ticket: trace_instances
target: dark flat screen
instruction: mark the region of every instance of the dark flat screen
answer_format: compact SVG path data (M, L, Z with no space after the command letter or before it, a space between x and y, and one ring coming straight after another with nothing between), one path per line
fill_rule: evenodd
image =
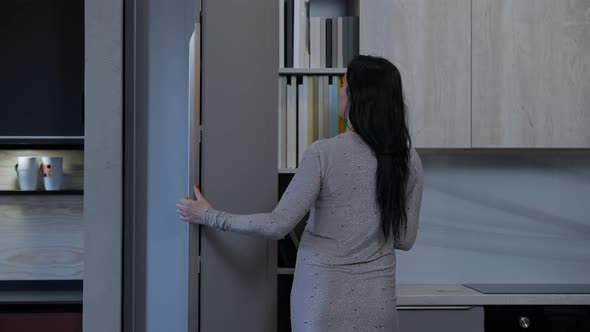
M84 70L84 0L11 0L0 2L0 136L82 136L84 127L83 116Z

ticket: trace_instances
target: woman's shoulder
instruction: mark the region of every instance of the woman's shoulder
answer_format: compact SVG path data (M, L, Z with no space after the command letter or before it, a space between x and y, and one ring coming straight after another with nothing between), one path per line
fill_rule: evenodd
M317 151L324 151L334 149L343 144L345 144L346 137L348 136L348 133L343 133L336 136L330 138L315 140L308 148L313 149Z

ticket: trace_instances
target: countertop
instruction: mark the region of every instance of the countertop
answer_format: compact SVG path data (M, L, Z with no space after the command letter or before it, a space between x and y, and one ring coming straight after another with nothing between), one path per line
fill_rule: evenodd
M397 307L412 307L445 306L449 307L466 306L501 305L590 305L590 294L484 294L461 285L420 285L397 284ZM82 303L82 289L75 287L57 287L53 289L46 287L37 287L37 289L25 289L24 285L21 289L6 289L9 287L0 287L0 304L78 304Z
M484 294L467 287L460 285L423 285L397 284L397 303L398 307L411 306L470 306L493 305L590 305L590 294Z

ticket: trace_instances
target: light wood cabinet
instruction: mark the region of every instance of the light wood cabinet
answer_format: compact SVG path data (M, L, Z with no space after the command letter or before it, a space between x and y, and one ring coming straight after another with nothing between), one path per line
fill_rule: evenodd
M430 148L466 148L471 146L471 0L387 0L364 0L360 2L360 54L376 55L383 56L400 68L409 112L409 120L414 146Z
M590 1L584 0L473 0L473 147L533 148L590 148Z

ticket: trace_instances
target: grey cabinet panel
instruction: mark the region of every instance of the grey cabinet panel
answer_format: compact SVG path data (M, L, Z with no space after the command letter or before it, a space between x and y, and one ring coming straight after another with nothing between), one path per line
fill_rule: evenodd
M85 8L85 98L84 195L83 209L84 215L84 250L83 331L88 332L107 331L120 332L122 324L122 277L123 181L123 30L123 0L86 0L84 4Z
M407 332L423 332L442 331L465 332L484 332L484 311L483 307L473 307L469 309L445 309L444 307L429 309L425 309L417 308L409 310L404 310L403 307L398 307L399 323L400 331Z
M278 50L278 1L204 0L202 24L202 100L201 186L204 194L216 208L236 213L270 212L277 203L277 119L278 90L277 86ZM203 227L201 234L201 331L247 331L263 332L276 330L276 241L222 232Z
M590 147L590 21L588 17L590 2L585 0L560 1L550 0L473 0L473 147L506 147L575 148Z
M361 0L360 5L360 54L378 55L385 57L397 65L401 72L409 111L409 122L415 147L446 148L463 148L471 146L471 67L471 0L450 0L446 1L432 0Z

